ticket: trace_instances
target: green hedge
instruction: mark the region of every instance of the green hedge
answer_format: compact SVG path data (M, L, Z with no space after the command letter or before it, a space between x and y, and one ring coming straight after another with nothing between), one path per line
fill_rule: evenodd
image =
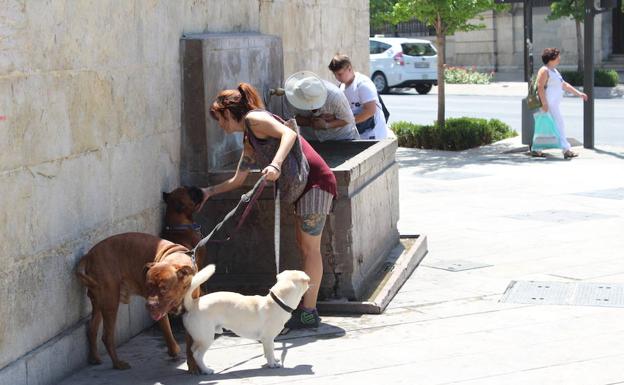
M405 121L392 122L391 128L397 137L399 146L414 148L459 151L487 144L518 135L507 124L497 119L488 120L477 118L462 117L445 119L445 129L440 129L436 122L432 125L420 125Z
M594 85L600 87L614 87L618 85L619 81L619 77L618 73L614 70L596 69L594 73ZM560 71L562 76L566 82L574 86L583 86L584 76L583 72L571 71Z

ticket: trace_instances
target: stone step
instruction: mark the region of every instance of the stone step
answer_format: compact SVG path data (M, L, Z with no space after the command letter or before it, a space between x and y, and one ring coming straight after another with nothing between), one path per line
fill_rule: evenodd
M624 54L610 54L608 60L605 61L605 63L611 63L624 65Z

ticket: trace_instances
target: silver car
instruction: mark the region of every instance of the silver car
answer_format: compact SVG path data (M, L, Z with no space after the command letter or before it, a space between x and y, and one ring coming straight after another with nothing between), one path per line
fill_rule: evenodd
M370 68L371 78L379 93L387 93L390 88L415 88L419 94L427 94L431 89L433 85L437 85L437 50L429 40L402 38L370 37L369 41L370 55Z

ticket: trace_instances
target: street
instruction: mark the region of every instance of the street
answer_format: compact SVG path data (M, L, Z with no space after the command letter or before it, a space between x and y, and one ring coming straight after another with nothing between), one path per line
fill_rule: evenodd
M521 132L521 96L478 96L450 95L446 94L446 117L462 117L497 118L508 124L517 132ZM405 120L420 124L431 124L437 117L437 94L419 95L412 91L408 92L383 95L384 102L391 113L390 122ZM595 145L624 145L624 99L596 99L595 104ZM566 127L566 136L574 138L582 142L583 138L583 109L582 102L579 98L565 97L562 102L562 106Z

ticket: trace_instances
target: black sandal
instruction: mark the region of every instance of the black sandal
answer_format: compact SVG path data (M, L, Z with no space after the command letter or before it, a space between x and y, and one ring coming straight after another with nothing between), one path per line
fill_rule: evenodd
M542 157L542 158L546 156L542 151L531 151L530 154L531 157Z
M566 159L570 159L576 157L578 157L578 153L576 153L570 150L568 150L563 154L565 160Z

